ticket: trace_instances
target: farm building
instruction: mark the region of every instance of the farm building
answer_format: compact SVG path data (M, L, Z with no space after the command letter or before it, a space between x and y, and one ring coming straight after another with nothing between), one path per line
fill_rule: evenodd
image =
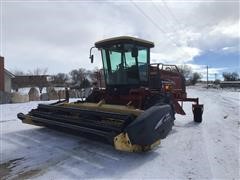
M4 57L1 57L0 55L0 91L5 92L11 92L12 86L12 78L16 77L13 75L15 74L13 74L9 71L4 68Z
M223 81L221 82L220 83L220 87L223 88L232 88L230 87L235 88L240 88L240 81Z

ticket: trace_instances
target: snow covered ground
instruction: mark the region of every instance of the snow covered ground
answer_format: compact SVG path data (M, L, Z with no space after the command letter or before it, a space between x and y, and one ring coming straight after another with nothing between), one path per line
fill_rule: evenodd
M203 179L208 178L239 179L239 169L240 153L239 149L240 141L239 127L240 123L240 92L235 92L191 87L188 90L189 97L200 97L200 103L204 103L203 124L195 124L192 120L191 103L183 104L188 115L184 116L177 115L174 128L168 137L162 141L160 146L155 150L145 153L128 153L116 151L111 146L72 135L66 134L49 129L23 124L16 117L18 112L27 113L31 108L36 107L39 102L33 102L18 104L12 104L0 105L0 123L1 139L0 143L1 153L0 179L4 179L8 178L13 179L25 178L48 179L77 179L81 178L126 179L152 178L175 179Z

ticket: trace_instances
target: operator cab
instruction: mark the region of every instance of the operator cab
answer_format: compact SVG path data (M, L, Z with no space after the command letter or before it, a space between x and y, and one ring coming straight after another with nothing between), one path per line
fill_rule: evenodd
M148 41L136 38L125 36L113 38L103 40L95 43L95 47L99 49L101 52L103 64L103 68L105 79L106 86L108 89L117 88L126 89L133 88L137 88L148 85L149 70L150 58L150 48L154 47L153 43Z

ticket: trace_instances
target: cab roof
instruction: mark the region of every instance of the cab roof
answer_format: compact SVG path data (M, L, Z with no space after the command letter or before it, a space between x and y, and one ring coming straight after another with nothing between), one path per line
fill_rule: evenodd
M101 48L108 47L115 44L126 43L134 44L136 45L143 46L149 48L150 48L154 47L154 43L149 41L133 37L127 36L118 36L120 37L115 37L106 39L99 41L96 42L95 45L96 48Z

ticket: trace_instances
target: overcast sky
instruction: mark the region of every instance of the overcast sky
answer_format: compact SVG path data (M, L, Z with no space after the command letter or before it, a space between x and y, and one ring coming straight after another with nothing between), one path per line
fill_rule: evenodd
M219 73L219 77L223 71L240 71L240 36L239 1L211 1L207 0L203 1L169 1L165 0L157 1L73 1L39 1L23 0L19 1L3 0L1 4L1 41L0 54L5 57L6 68L13 71L16 70L28 71L37 68L48 68L49 74L64 72L66 73L75 68L83 67L87 69L92 69L97 66L101 68L101 59L97 56L100 52L94 50L95 58L95 63L91 64L89 58L89 48L93 46L95 41L110 37L122 35L129 35L149 40L155 42L155 48L152 48L151 61L175 64L188 64L192 66L194 70L201 72L204 77L206 70L206 65L210 65L210 74L213 78L215 73Z

